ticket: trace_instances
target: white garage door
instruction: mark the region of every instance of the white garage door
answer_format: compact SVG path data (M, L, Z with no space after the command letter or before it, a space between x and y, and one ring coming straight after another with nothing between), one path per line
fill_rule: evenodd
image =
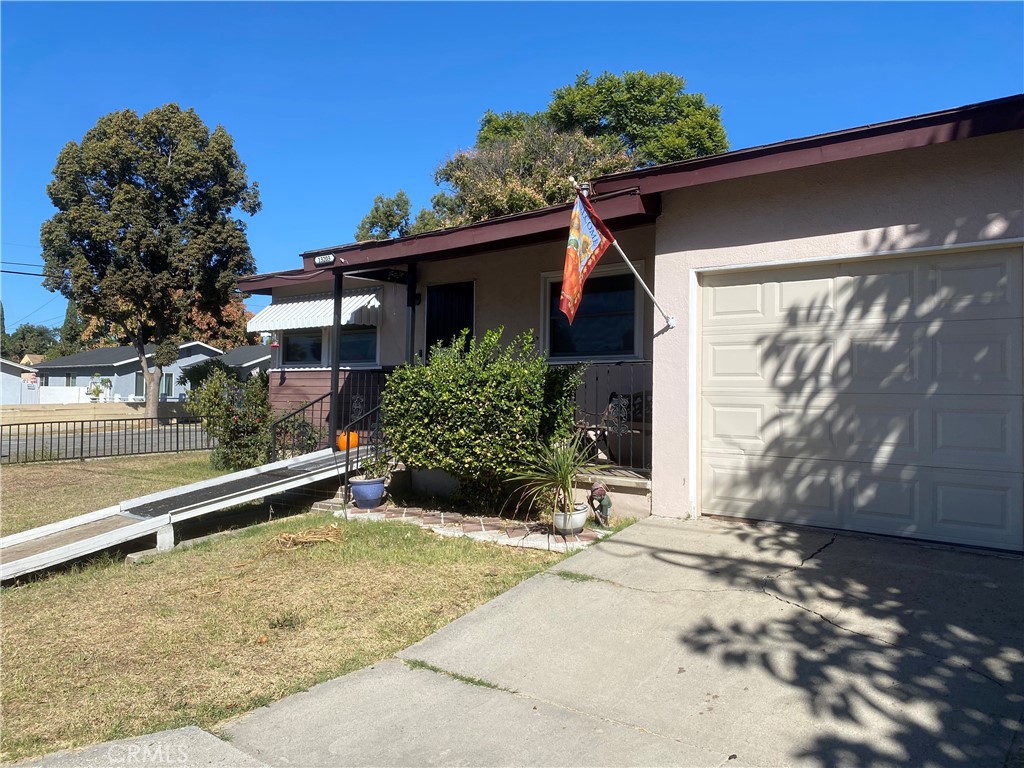
M704 276L702 294L701 389L701 508L706 512L1017 550L1024 549L1024 481L1022 477L1022 263L1020 247L913 258L878 260Z

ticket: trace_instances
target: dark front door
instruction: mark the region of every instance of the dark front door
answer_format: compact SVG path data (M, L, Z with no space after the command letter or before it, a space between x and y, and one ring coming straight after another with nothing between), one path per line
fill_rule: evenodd
M460 282L431 286L427 287L426 338L427 351L440 341L447 344L464 329L469 329L471 336L474 328L474 282Z

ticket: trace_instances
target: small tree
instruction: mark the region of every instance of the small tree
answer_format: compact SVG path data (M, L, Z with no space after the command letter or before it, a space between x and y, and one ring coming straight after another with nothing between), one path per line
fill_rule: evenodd
M190 413L203 419L206 430L218 442L211 455L211 463L215 468L237 470L259 466L266 461L269 451L271 414L268 396L269 378L266 372L257 373L243 383L221 368L214 367L200 385L188 392L185 407Z
M438 344L432 349L428 364L402 366L389 376L382 397L384 428L389 447L409 468L442 469L460 480L460 493L464 501L491 509L500 507L507 493L507 480L532 462L539 442L547 442L555 431L566 435L572 428L572 406L564 400L577 389L581 368L551 369L534 343L532 332L523 333L503 348L500 344L502 329L488 331L481 340L466 341L467 331L447 345Z

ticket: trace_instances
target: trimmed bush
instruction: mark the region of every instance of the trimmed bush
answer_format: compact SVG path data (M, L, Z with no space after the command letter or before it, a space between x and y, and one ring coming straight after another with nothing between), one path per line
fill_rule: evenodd
M498 509L509 491L506 481L534 461L539 444L549 442L553 436L568 435L573 427L574 394L582 378L583 366L549 366L535 344L532 332L523 333L503 348L501 344L502 329L487 331L481 340L469 339L466 331L449 345L438 344L432 349L428 363L402 366L389 375L382 397L382 413L387 442L393 454L412 469L441 469L459 479L461 500L488 510Z

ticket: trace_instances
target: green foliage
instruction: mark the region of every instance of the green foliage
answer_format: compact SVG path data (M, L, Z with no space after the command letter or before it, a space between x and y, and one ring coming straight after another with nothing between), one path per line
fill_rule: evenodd
M6 329L3 305L0 301L0 355L6 355L9 341Z
M382 240L394 237L402 237L410 233L410 201L404 190L399 190L395 197L376 196L371 210L361 221L354 235L356 241L375 240Z
M434 182L442 189L431 198L431 207L422 209L410 227L408 199L377 197L356 238L405 236L567 202L575 195L567 176L583 180L619 171L724 152L729 146L718 106L708 104L703 94L685 92L685 78L666 72L632 71L617 75L605 72L592 80L588 72L581 73L573 84L555 90L546 110L535 113L485 111L473 147L454 154L437 167Z
M727 151L728 143L720 118L720 108L706 103L704 95L684 93L685 80L680 76L665 72L650 74L643 71L630 71L619 76L606 72L591 80L588 72L581 73L574 84L555 90L546 115L559 131L579 130L589 137L606 137L621 141L636 167L682 160Z
M211 454L211 465L218 469L238 470L259 466L265 462L269 453L271 413L268 399L269 377L265 372L258 373L243 383L228 375L224 370L215 368L198 387L188 392L185 407L191 414L203 418L206 430L218 442Z
M383 422L391 454L413 469L441 469L458 478L463 501L489 509L498 509L507 493L506 481L533 461L538 441L548 441L552 434L571 429L571 407L559 402L548 402L546 398L564 395L564 385L547 384L551 372L530 331L520 335L503 348L501 344L502 329L488 331L481 340L466 341L466 331L447 345L438 344L432 349L428 364L402 366L389 375L382 397Z
M7 343L4 349L4 355L9 359L17 361L27 354L37 354L46 355L52 352L56 353L58 346L56 333L54 329L41 325L25 323L16 328L14 332L7 337Z
M575 480L576 476L586 469L590 462L590 455L579 433L574 433L568 439L554 440L539 446L535 457L521 470L513 475L509 482L514 483L523 503L544 508L552 515L556 512L571 512L573 508Z
M212 376L215 371L221 371L228 380L237 382L241 380L239 370L231 367L218 358L210 358L184 369L177 379L178 384L187 386L189 390L194 391L198 390L204 382Z
M533 116L521 121L515 118L499 127L496 121L482 127L481 132L491 137L471 150L458 153L442 165L435 174L435 182L449 190L434 197L432 213L448 227L567 202L575 193L568 176L583 174L582 178L631 169L633 163L620 144L586 136L580 131L559 131L541 117Z
M276 427L277 441L277 455L278 459L302 455L313 452L319 448L327 433L326 427L318 427L296 414L278 422Z
M44 287L61 293L75 303L83 319L99 334L111 333L135 348L141 359L146 343L156 344L155 369L146 373L150 395L146 412L155 414L162 367L177 358L177 346L195 323L195 312L218 321L237 293L237 277L256 271L242 221L231 215L234 207L253 215L261 208L257 184L250 185L229 133L219 126L211 132L194 111L169 104L139 116L131 109L102 116L80 143L70 142L60 151L47 192L58 212L41 226Z
M68 356L85 350L89 348L83 339L85 326L73 301L68 301L64 322L60 330L59 351L60 356Z

